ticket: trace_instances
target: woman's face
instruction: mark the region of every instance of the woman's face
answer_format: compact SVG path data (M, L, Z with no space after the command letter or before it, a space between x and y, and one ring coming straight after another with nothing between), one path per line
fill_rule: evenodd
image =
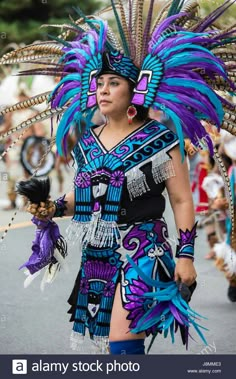
M100 110L103 115L108 116L115 117L119 116L122 117L122 115L126 114L128 106L130 105L131 96L129 84L127 80L121 77L114 74L102 74L97 80L97 102Z

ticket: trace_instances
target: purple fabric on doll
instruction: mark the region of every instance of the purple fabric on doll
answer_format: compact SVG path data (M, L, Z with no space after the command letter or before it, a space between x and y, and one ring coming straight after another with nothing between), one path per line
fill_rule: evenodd
M27 262L23 264L20 268L21 270L24 266L29 270L30 274L33 274L41 269L51 263L56 263L56 259L53 256L55 247L57 242L61 237L58 225L54 221L50 220L41 220L35 217L33 217L31 221L37 226L35 237L32 246L32 254Z

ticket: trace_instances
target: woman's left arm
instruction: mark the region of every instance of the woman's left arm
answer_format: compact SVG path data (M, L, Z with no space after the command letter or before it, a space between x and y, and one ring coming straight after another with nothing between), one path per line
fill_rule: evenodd
M166 186L174 216L178 234L180 230L184 232L194 230L195 218L194 208L188 170L186 159L185 158L183 163L181 155L178 145L169 153L172 159L175 175L166 180ZM178 259L175 270L175 276L174 280L182 282L189 286L195 281L197 275L194 267L193 260L190 255L185 258L183 253ZM193 238L193 243L194 241L195 235Z

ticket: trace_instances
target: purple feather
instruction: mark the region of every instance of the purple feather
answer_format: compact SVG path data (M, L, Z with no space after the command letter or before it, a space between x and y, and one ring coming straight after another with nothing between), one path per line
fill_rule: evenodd
M181 101L181 106L189 106L193 108L191 109L195 111L201 112L206 115L213 121L217 124L218 123L218 119L216 115L216 110L208 100L205 96L200 93L193 88L186 88L182 87L181 89L182 93L180 95L180 91L179 87L173 86L171 88L172 94L176 94L177 98ZM162 83L161 88L162 92L167 92L168 90L168 86ZM197 103L193 100L197 100L200 102L198 103Z
M175 319L177 320L179 324L184 325L185 325L185 322L183 320L183 315L180 314L180 313L175 306L171 303L170 302L169 307L171 312ZM187 323L188 325L188 321L186 318Z
M213 22L217 20L229 7L235 3L235 0L226 0L224 3L207 16L197 27L193 28L193 31L198 33L203 31L207 29L209 26L213 24Z
M153 32L152 37L149 43L151 45L155 44L165 30L169 29L171 30L170 24L172 24L174 20L178 19L180 16L184 16L188 14L183 12L176 15L171 16L169 17L159 25L157 26ZM174 25L174 29L172 30L176 30Z
M151 312L145 317L145 320L142 320L142 324L143 322L147 322L151 320L152 320L152 325L153 325L158 322L155 320L160 317L162 314L165 309L166 311L167 306L167 302L162 302L160 303L159 303L153 307ZM140 323L139 321L138 324Z
M181 108L180 110L179 104L174 104L170 101L168 101L162 98L157 98L157 102L161 104L162 104L163 107L167 109L171 109L177 115L181 121L182 126L184 131L186 134L191 140L195 146L199 146L199 140L203 139L207 144L211 155L212 153L213 155L213 147L212 142L204 128L200 122L189 110ZM168 114L167 110L166 113Z

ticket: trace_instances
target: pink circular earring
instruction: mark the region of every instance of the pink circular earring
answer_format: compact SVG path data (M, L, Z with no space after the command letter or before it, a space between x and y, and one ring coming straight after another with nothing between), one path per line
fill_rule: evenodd
M131 124L132 124L133 119L137 114L137 110L135 106L134 105L130 105L127 110L128 123Z

